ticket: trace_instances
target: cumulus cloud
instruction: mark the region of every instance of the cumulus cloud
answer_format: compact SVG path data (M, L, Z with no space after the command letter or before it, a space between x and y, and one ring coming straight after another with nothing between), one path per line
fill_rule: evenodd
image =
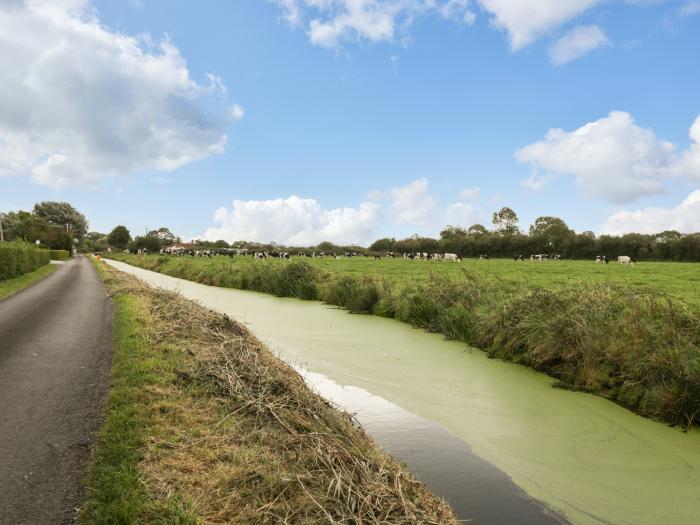
M573 175L579 188L587 195L602 198L619 203L627 203L645 195L659 194L664 191L664 178L677 174L689 177L700 158L700 147L697 142L684 154L680 164L674 145L657 138L653 131L639 127L628 113L613 110L607 117L588 123L573 131L550 129L544 139L517 150L515 156L519 162L528 163L551 174ZM692 132L694 140L700 138L700 127L697 120Z
M668 230L674 230L684 233L691 233L700 231L700 190L695 190L682 202L677 206L672 208L650 207L632 211L624 210L616 213L609 217L601 228L602 233L616 235L633 232L652 234Z
M399 224L409 224L424 225L428 223L432 217L437 204L436 199L429 194L429 184L427 179L423 177L403 186L390 188L387 193L391 206L394 221Z
M356 208L338 208L326 209L315 199L292 196L285 199L261 200L234 200L231 209L219 208L215 213L214 222L219 223L217 227L207 229L204 235L205 239L213 241L223 239L229 242L240 240L263 242L274 241L283 245L296 246L308 246L328 241L343 245L354 244L365 244L374 239L376 226L381 214L381 205L367 201Z
M470 0L276 0L283 13L282 18L293 27L300 26L304 17L308 19L307 33L312 43L323 47L334 48L344 41L366 40L372 42L393 41L398 33L404 35L415 17L431 12L437 13L444 18L468 25L474 24L475 14L470 10Z
M594 6L600 4L603 0L506 0L478 0L481 5L492 14L492 24L497 27L507 32L512 49L517 50L522 48L543 35L550 32Z
M521 180L521 185L525 188L531 191L536 192L541 191L551 179L552 177L548 175L540 175L535 167L530 174L526 179Z
M436 14L447 20L470 26L476 22L475 6L489 15L493 27L506 33L512 49L518 51L538 39L555 31L596 6L607 3L612 0L286 0L273 0L281 7L283 19L293 28L302 25L308 20L307 33L311 42L324 47L334 48L344 41L393 41L398 33L403 35L402 42L410 38L407 34L413 21L420 16ZM578 35L578 42L568 42L569 50L577 46L591 46L591 35L584 41L584 35ZM698 0L687 0L682 9L687 15L695 13ZM653 3L658 0L617 0L627 4L638 5Z
M0 176L28 176L37 183L55 187L74 185L93 188L104 177L146 170L173 170L196 159L223 152L228 140L223 130L235 116L226 105L226 90L221 80L211 74L207 84L199 84L191 78L185 61L175 46L167 39L153 46L148 38L137 38L114 32L103 26L87 2L79 0L0 2L0 83L3 95L0 99Z
M600 27L596 25L578 26L573 29L554 42L549 51L550 57L552 64L559 66L577 59L597 48L610 45L610 41L606 35Z

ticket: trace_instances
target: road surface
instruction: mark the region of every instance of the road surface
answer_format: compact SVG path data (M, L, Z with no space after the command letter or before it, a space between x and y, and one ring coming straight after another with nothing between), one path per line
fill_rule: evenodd
M0 524L54 524L73 523L75 510L82 502L82 483L94 433L99 427L103 401L109 378L112 343L112 307L96 271L84 256L70 261L46 279L0 302Z

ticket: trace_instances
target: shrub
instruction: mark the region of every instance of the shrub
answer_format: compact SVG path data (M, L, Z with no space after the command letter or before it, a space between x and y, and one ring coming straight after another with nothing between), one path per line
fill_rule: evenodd
M347 276L343 276L330 282L323 291L321 298L324 302L345 308L354 313L372 313L375 307L379 302L381 298L381 292L376 282L370 278L366 278L362 280Z
M0 281L16 277L34 270L50 262L50 254L48 250L40 250L33 246L20 243L0 243Z
M49 250L51 260L56 260L60 261L69 259L70 257L70 252L66 250Z

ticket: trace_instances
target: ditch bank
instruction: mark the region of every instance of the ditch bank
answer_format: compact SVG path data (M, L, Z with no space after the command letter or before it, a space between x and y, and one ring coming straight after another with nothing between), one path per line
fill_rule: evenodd
M351 417L308 389L301 376L277 358L240 323L206 309L174 293L150 287L128 275L97 264L115 304L115 341L112 386L108 399L106 421L98 437L87 484L89 497L81 512L82 523L328 523L457 524L451 509L374 443Z

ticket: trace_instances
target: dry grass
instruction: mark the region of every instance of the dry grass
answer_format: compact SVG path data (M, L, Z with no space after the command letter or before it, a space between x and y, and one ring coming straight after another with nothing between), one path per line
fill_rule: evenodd
M452 510L376 446L352 418L309 390L299 374L275 357L244 326L170 292L154 289L127 275L105 267L106 281L111 294L129 294L141 297L147 311L143 326L154 359L177 354L177 366L163 373L162 380L147 387L148 421L144 455L138 468L149 500L178 502L195 523L220 524L290 523L387 524L456 524Z

